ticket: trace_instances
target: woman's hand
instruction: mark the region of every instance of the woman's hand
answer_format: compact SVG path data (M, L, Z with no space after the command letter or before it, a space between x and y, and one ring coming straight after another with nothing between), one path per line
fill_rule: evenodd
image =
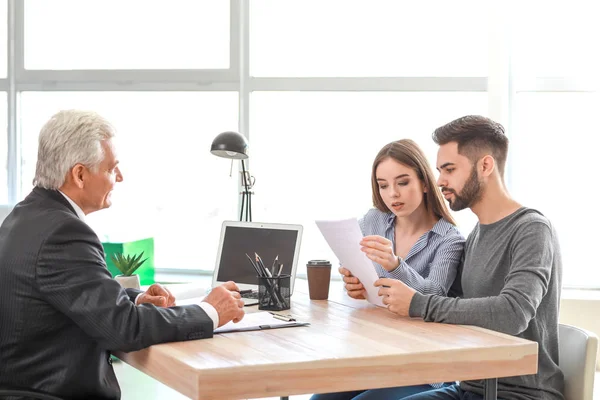
M397 268L400 264L399 258L394 254L393 243L389 240L381 236L375 235L366 236L360 241L361 249L367 256L371 260L379 264L389 272Z
M339 271L341 275L342 273L345 288L349 297L356 299L366 299L366 290L363 285L359 280L359 279L353 276L350 271L340 266Z

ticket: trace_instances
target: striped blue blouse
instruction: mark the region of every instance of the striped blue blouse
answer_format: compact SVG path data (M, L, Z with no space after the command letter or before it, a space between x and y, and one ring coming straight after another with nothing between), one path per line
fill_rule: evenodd
M457 228L445 219L440 219L429 232L424 233L412 247L405 259L400 259L400 264L395 270L388 272L380 264L373 262L380 277L393 278L401 281L423 294L430 294L446 296L456 276L458 266L462 256L465 240ZM371 209L358 221L364 236L371 235L377 235L382 236L393 242L395 247L394 222L396 217L392 212L382 212L377 209Z

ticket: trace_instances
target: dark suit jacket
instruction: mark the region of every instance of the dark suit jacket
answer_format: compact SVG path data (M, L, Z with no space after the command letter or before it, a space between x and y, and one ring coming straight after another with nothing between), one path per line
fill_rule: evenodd
M57 191L35 188L7 217L0 228L0 387L17 387L37 389L69 399L120 399L120 390L110 360L110 350L135 351L157 343L207 338L213 336L213 322L199 306L157 308L151 305L135 306L131 299L138 293L127 293L111 276L106 267L103 248L96 234L86 223L79 219L67 200Z

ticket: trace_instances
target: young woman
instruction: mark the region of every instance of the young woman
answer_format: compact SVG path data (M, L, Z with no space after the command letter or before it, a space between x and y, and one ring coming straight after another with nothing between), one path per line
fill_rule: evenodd
M456 228L455 223L444 202L424 153L413 140L405 139L386 144L374 159L372 170L372 193L374 206L359 222L364 237L361 243L361 249L374 264L379 276L400 280L421 293L428 294L446 295L456 276L457 268L462 256L465 239ZM311 400L351 400L400 399L410 395L440 387L445 384L433 384L313 395ZM344 268L340 266L348 296L364 300L366 291L363 285Z

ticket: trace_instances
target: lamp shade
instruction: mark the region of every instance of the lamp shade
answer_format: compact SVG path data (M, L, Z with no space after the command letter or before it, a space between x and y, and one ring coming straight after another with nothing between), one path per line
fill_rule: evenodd
M227 131L216 136L211 145L211 153L217 156L232 159L244 159L248 158L247 149L248 151L248 143L245 137L239 133L231 131Z

